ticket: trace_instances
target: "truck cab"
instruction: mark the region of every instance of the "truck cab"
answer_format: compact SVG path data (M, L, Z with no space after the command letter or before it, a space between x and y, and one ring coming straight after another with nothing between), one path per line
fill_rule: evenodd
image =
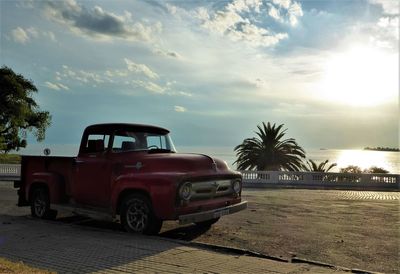
M167 129L149 125L112 123L93 125L85 128L77 157L26 156L22 156L22 175L19 187L19 206L30 205L33 216L43 218L55 217L57 209L69 209L73 212L84 215L96 215L90 213L100 213L119 220L126 231L150 234L158 233L164 220L179 220L180 224L195 223L201 226L209 226L216 222L221 216L234 213L247 208L247 202L241 200L242 178L240 174L231 170L224 161L201 154L181 154L176 151Z

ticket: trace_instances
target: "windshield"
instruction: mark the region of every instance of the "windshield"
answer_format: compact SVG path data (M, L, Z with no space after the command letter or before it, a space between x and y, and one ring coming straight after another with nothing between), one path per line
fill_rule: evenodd
M115 133L112 148L113 152L132 151L155 150L159 150L171 152L177 152L169 135L170 134L165 134L145 132L137 132L124 131Z

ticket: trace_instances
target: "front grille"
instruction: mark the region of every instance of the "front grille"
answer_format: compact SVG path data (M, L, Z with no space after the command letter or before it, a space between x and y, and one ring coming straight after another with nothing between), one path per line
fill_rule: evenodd
M218 197L229 196L233 194L234 192L232 187L231 180L210 180L212 181L192 182L192 195L190 200L201 200L213 198Z

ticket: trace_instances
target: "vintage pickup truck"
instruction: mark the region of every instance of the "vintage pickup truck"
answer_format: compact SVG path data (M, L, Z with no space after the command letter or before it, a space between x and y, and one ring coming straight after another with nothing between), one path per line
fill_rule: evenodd
M67 210L76 214L97 218L109 217L109 219L120 221L123 228L129 232L135 232L147 234L157 234L160 230L163 220L179 220L180 224L194 223L200 226L212 226L221 216L234 213L247 207L247 201L241 201L242 179L240 174L229 169L225 162L202 154L177 154L167 129L148 125L114 123L91 125L84 130L78 157L22 156L21 180L15 183L19 195L18 206L31 206L31 215L40 218L55 218L58 210Z

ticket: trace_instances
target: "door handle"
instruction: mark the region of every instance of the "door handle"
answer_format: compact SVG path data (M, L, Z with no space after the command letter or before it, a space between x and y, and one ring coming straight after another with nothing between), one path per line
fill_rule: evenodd
M85 162L86 161L80 160L75 159L74 162L76 164L80 164Z

